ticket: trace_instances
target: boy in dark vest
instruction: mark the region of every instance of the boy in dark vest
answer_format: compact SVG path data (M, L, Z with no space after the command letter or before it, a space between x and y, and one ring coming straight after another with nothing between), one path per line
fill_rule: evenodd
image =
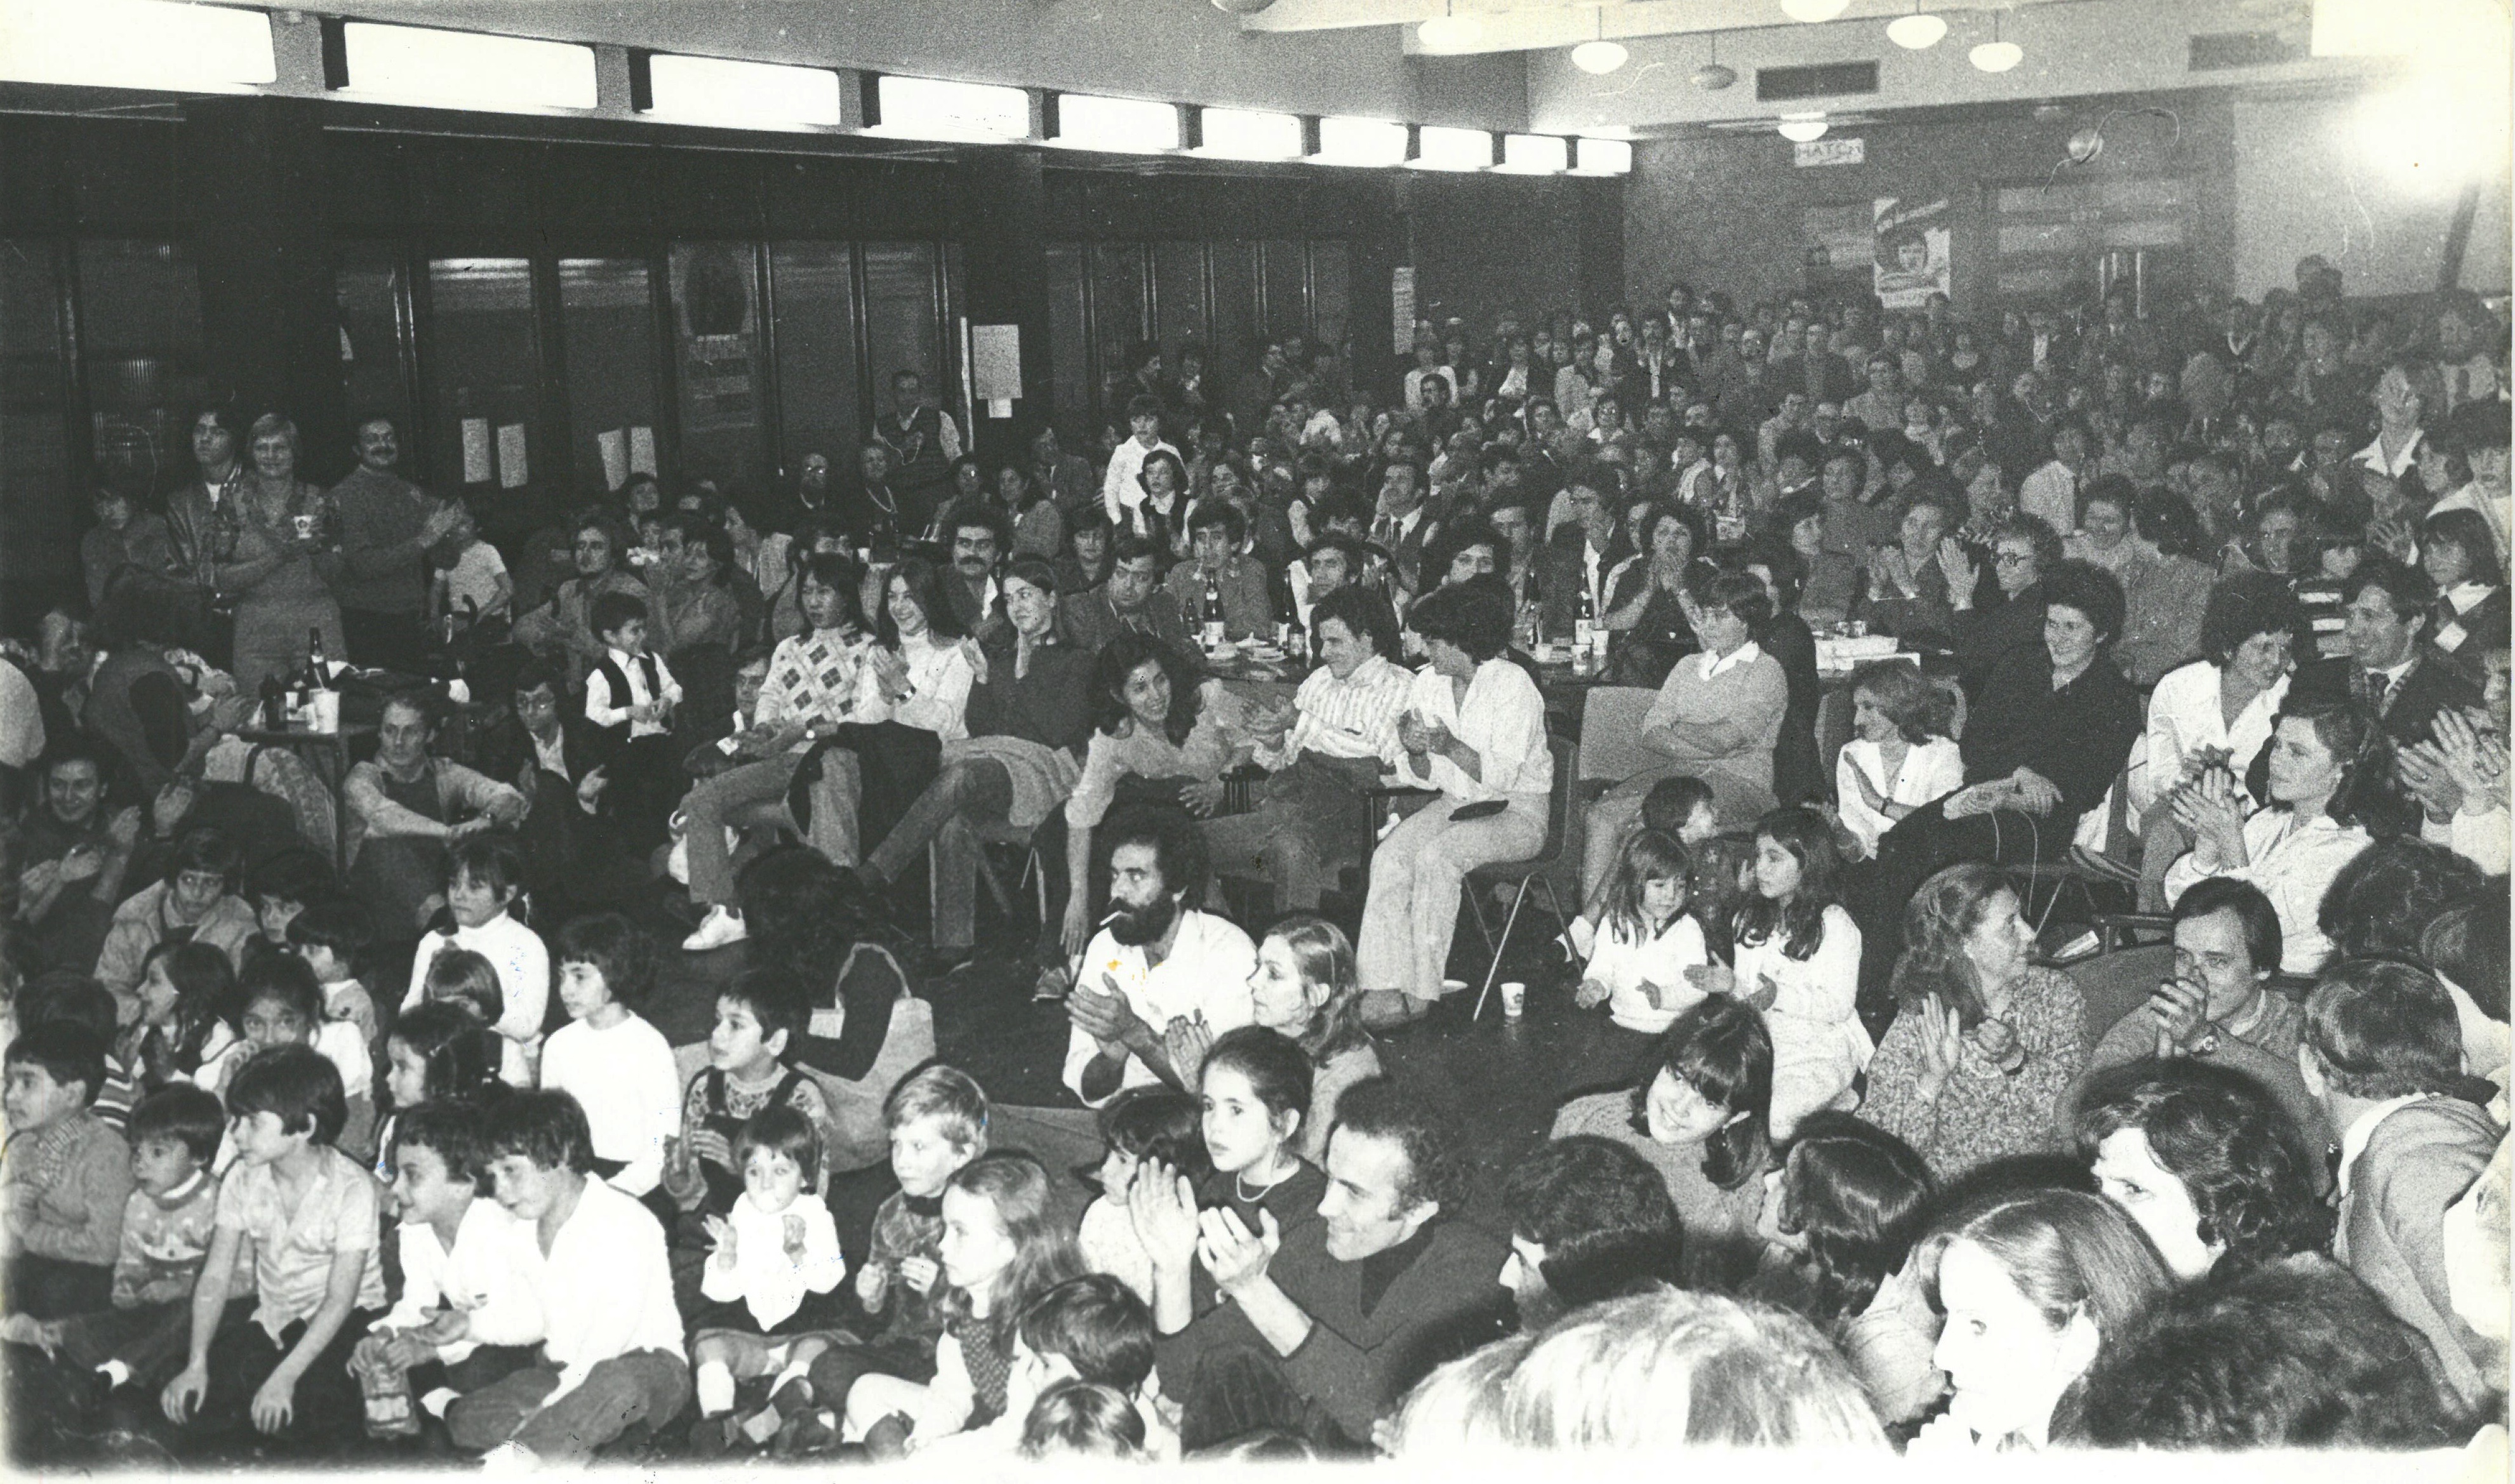
M607 788L615 800L631 847L642 851L663 840L666 822L685 787L670 739L671 715L683 693L660 656L648 652L646 639L647 609L638 598L617 592L597 595L589 610L590 625L606 648L586 675L585 717L602 735L607 753Z

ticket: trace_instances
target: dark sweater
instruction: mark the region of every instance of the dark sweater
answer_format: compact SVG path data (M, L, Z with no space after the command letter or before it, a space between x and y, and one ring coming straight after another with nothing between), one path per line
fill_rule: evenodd
M2040 645L2010 652L1993 664L1960 743L1968 784L2005 778L2024 765L2059 788L2064 799L2051 822L2067 827L2099 803L2123 766L2143 720L2139 697L2102 652L2077 680L2055 691L2048 650Z
M1369 1272L1371 1261L1342 1262L1328 1255L1323 1220L1288 1232L1268 1270L1276 1283L1313 1320L1311 1331L1299 1349L1279 1361L1287 1383L1358 1442L1430 1368L1487 1337L1477 1323L1485 1312L1496 1312L1504 1244L1463 1221L1439 1219L1427 1227L1415 1260L1392 1278ZM1161 1340L1157 1353L1165 1392L1186 1396L1207 1352L1236 1344L1273 1353L1236 1305L1226 1302L1201 1315L1179 1334ZM1365 1304L1365 1291L1375 1277L1386 1280L1377 1304Z
M971 685L965 716L970 736L1009 735L1070 751L1080 759L1093 728L1092 660L1083 649L1051 642L1034 650L1027 676L1015 676L1016 639L1007 630L984 646L989 665L988 680Z

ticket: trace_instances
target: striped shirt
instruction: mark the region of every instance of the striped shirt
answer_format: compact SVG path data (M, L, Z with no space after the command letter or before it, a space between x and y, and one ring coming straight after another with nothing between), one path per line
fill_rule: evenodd
M1383 758L1394 749L1396 724L1406 709L1413 674L1375 653L1364 660L1348 678L1340 680L1323 664L1302 681L1294 698L1298 716L1279 754L1258 749L1258 762L1273 770L1287 766L1303 750L1338 759Z

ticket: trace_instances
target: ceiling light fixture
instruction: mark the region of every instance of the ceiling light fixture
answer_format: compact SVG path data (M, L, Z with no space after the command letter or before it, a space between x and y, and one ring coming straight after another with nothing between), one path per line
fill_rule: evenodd
M1781 8L1791 20L1804 23L1823 23L1838 19L1847 8L1848 0L1781 0Z
M1916 51L1928 49L1936 45L1947 33L1948 25L1945 19L1919 9L1920 0L1917 0L1914 13L1896 19L1887 25L1886 32L1890 41L1902 48Z
M2000 15L1995 11L1995 34L1993 40L1972 47L1968 59L1977 69L1990 73L2003 73L2016 67L2023 60L2023 49L2017 44L2000 38Z
M1784 115L1776 128L1783 138L1798 144L1811 143L1823 138L1831 129L1825 114L1815 113Z
M1623 44L1603 38L1604 6L1600 5L1596 13L1597 31L1594 39L1572 48L1570 59L1577 68L1593 75L1606 75L1624 67L1630 54Z
M1717 33L1711 33L1710 61L1691 75L1691 82L1700 90L1707 92L1724 91L1737 81L1737 71L1719 62L1717 56Z
M1473 18L1456 16L1454 0L1445 0L1444 15L1422 21L1417 33L1420 44L1428 51L1444 53L1462 51L1473 46L1482 36L1482 24Z

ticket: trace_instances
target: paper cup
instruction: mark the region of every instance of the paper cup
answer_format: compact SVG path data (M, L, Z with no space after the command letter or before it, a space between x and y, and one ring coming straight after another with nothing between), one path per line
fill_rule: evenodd
M1504 982L1500 987L1504 1013L1508 1018L1518 1018L1524 1013L1526 986L1523 982Z
M328 689L312 693L309 702L309 730L325 734L336 734L340 727L341 691Z

